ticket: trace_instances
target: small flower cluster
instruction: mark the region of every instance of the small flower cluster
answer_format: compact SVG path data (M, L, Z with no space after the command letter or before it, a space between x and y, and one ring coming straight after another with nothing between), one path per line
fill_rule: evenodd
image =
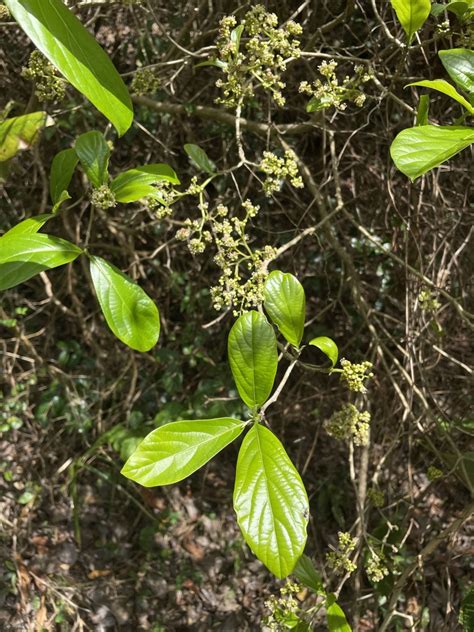
M260 163L259 168L266 176L263 186L266 195L269 196L274 192L279 190L283 181L287 178L295 188L303 188L303 182L299 172L295 153L291 150L286 150L284 157L280 157L269 151L264 151L262 159Z
M384 506L385 502L385 497L382 491L374 487L368 490L367 494L368 498L372 503L375 507L380 508Z
M53 65L38 51L33 51L30 56L28 65L22 69L21 76L35 82L35 94L40 101L61 101L65 95L65 82L57 73Z
M109 187L110 186L104 184L97 188L93 190L90 199L92 205L98 209L102 210L106 210L110 208L115 207L117 203L115 196L113 192Z
M288 629L287 622L295 623L300 619L298 618L299 604L295 596L302 590L300 586L291 580L287 580L286 584L280 589L280 597L272 596L263 604L270 610L270 614L264 619L263 623L272 631L276 632L283 629Z
M280 107L286 103L282 94L285 84L281 80L281 75L286 69L289 60L300 56L300 42L297 38L302 32L302 27L290 20L284 26L278 27L278 19L275 14L267 12L262 4L257 4L247 12L240 26L236 28L236 19L232 15L221 19L217 44L219 60L215 63L223 69L226 75L226 80L219 79L216 84L224 94L215 101L229 107L235 107L242 103L253 95L255 81L271 93L274 100ZM240 40L244 32L247 37L241 47Z
M338 546L336 550L330 552L325 556L329 565L335 572L337 574L341 575L348 572L350 574L355 571L357 567L355 563L350 559L350 555L357 545L358 539L356 538L352 538L348 532L338 532Z
M370 551L370 556L368 560L365 565L366 574L371 582L377 583L383 580L389 573L388 569L384 562L384 557L382 553L375 553L374 551Z
M441 307L441 303L434 297L432 291L428 289L424 289L419 293L418 298L419 303L422 310L428 312L435 312Z
M320 110L334 106L337 109L341 111L346 109L348 101L353 103L358 107L363 107L367 96L361 91L360 86L368 82L372 77L371 73L361 65L355 66L353 77L346 75L340 84L336 74L338 64L334 59L328 62L325 61L317 68L323 79L317 79L311 84L307 81L300 82L299 92L307 95L311 97L308 106L308 111L315 111Z
M341 380L343 380L351 391L365 393L367 392L364 382L368 379L372 378L375 375L370 370L373 366L372 362L366 361L360 364L354 364L346 359L341 359L340 363L342 368L341 375Z
M434 481L444 476L443 471L438 468L434 466L429 466L427 472L427 476L430 481Z
M10 13L8 7L2 3L1 5L0 3L0 20L4 20L9 18L10 17Z
M151 68L144 68L142 69L138 69L135 73L131 85L131 93L135 95L155 94L161 85L161 81L155 70Z
M352 404L345 404L341 410L336 412L326 421L325 426L327 433L335 438L343 440L352 440L356 446L363 446L368 444L370 422L371 416L369 412L361 412Z
M154 213L157 219L163 219L171 215L172 211L171 206L178 196L177 192L169 182L164 181L155 184L155 193L152 194L146 197L145 201L149 210Z

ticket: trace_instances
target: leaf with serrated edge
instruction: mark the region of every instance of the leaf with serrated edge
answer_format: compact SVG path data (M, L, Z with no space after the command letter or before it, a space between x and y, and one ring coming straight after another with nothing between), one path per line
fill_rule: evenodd
M289 273L284 274L283 272L277 270L270 273L265 283L264 292L264 307L273 322L287 341L295 347L299 347L304 332L305 312L306 302L304 288L295 276Z
M241 434L245 426L245 422L231 418L218 418L203 420L182 420L164 425L150 433L140 444L127 461L122 470L122 474L146 487L173 484L189 476L201 467Z
M307 537L306 531L308 520L309 510L307 494L299 474L286 453L282 444L271 431L257 423L246 435L239 452L233 501L237 519L245 540L258 559L273 573L281 579L292 572L297 561L304 549Z

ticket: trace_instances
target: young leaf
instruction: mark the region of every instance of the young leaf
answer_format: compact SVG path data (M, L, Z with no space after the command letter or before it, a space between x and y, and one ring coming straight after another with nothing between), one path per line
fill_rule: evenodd
M247 406L251 408L262 405L268 398L272 389L278 365L278 355L276 339L273 328L262 314L256 311L251 311L240 316L231 329L228 340L228 356L233 376L240 396Z
M169 182L172 184L181 184L174 170L168 164L157 163L136 167L120 174L113 179L110 186L118 202L127 203L133 202L143 198L155 192L154 184L163 181Z
M50 196L54 206L64 198L64 192L67 192L72 176L77 164L78 158L76 151L72 147L61 151L55 155L52 162L50 172L50 180L49 184Z
M79 136L76 140L74 148L88 179L95 188L97 188L108 182L108 166L110 154L110 148L101 133L97 131L90 131Z
M392 143L390 150L393 161L399 170L413 180L439 165L467 147L474 142L474 128L459 126L447 126L443 127L432 125L427 125L406 129L399 133Z
M428 94L424 94L420 96L417 112L416 121L416 126L428 125L428 118L429 106L430 98Z
M185 144L184 149L187 154L199 169L211 175L215 173L216 169L215 165L209 158L206 152L201 148L197 145L193 144Z
M124 134L132 123L133 115L131 100L126 87L110 59L92 36L61 0L5 0L6 5L17 22L37 47L73 86L88 98L96 108L110 120L120 135Z
M241 434L245 426L244 422L230 418L219 418L204 420L184 420L166 424L151 432L141 443L125 464L121 472L125 476L146 487L173 484L189 476L201 467Z
M407 36L408 42L411 42L415 34L423 25L430 14L431 8L431 0L390 0L393 8L401 25Z
M459 103L470 113L474 113L474 108L451 84L446 81L441 79L435 80L425 80L408 84L408 86L419 86L433 89L446 95L457 101Z
M337 603L333 594L329 594L327 598L326 610L328 627L329 632L353 632L347 621L345 614L341 607Z
M152 300L137 284L111 264L96 256L90 256L90 270L93 283L101 309L108 325L117 338L133 349L144 352L148 351L157 343L160 331L160 321L158 309Z
M309 513L308 499L305 488L299 475L280 442L271 431L260 424L255 424L245 437L239 452L233 500L239 526L248 545L261 562L279 578L285 577L292 572L298 559L303 552L307 536L306 530Z
M45 234L37 234L33 232L18 233L18 231L3 236L0 240L0 291L13 287L46 270L54 268L70 262L77 258L83 252L80 248L65 240Z
M22 221L14 226L5 233L0 239L0 249L1 247L2 239L9 237L13 235L22 235L26 234L37 233L44 224L50 219L54 217L54 214L50 213L48 214L42 214L28 218Z
M469 93L474 93L474 51L469 49L462 48L439 51L438 55L444 67L453 81L462 89Z
M293 573L299 582L310 589L316 594L324 596L326 594L320 574L317 571L313 563L309 557L303 554L299 559L293 571Z
M41 129L46 126L53 124L53 120L49 117L46 112L40 111L16 117L9 118L0 123L0 162L6 161L14 157L19 151L30 148L36 140Z
M335 342L330 338L325 336L321 336L313 339L309 342L309 345L314 346L321 350L327 357L330 361L333 367L337 364L338 358L338 348Z
M304 332L305 310L305 293L303 287L296 277L289 273L285 274L278 270L271 272L266 281L264 291L264 307L270 317L286 340L295 347L299 347Z

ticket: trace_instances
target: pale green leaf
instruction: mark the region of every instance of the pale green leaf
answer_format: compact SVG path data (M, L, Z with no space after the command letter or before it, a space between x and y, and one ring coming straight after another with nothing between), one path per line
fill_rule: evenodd
M335 366L338 360L338 348L335 342L330 338L325 336L321 336L313 339L309 342L309 345L316 347L322 351L327 357L330 361L333 367Z
M390 150L393 161L399 170L413 180L441 164L474 142L474 128L459 126L442 126L427 125L406 129L399 133L392 143Z
M143 440L135 451L129 458L120 473L146 487L173 484L189 476L201 467L241 434L245 426L244 422L230 418L219 418L203 420L183 420L164 425L153 431Z
M70 262L77 258L83 252L80 248L65 240L45 234L38 234L34 232L19 233L14 231L13 234L5 235L0 239L0 291L13 287L46 270L54 268Z
M90 270L93 283L101 309L108 325L117 338L133 349L144 352L149 350L157 343L160 331L160 319L157 307L145 291L114 266L98 256L90 256Z
M335 595L329 594L327 600L326 610L328 627L329 632L353 632L342 609L335 600Z
M55 155L51 164L49 186L50 196L54 206L62 200L69 199L64 197L64 192L67 192L71 180L78 161L78 156L74 148L69 148L61 151Z
M195 144L185 144L184 149L187 154L198 168L207 173L211 175L216 172L216 167L214 163L210 160L206 152L202 148Z
M438 54L444 67L453 81L462 89L469 93L474 93L474 51L466 48L459 48L440 51Z
M309 513L308 499L302 480L280 442L270 430L260 424L255 424L245 437L241 446L238 458L233 502L238 522L245 540L253 552L266 567L279 578L285 577L292 572L304 549L307 537L306 531Z
M228 356L233 376L240 396L245 403L251 408L262 405L270 395L276 374L278 362L278 355L276 339L273 328L262 314L256 311L250 311L239 317L231 329L228 340Z
M33 233L37 233L44 224L50 219L54 217L54 213L49 213L47 214L42 214L28 218L22 221L14 226L5 233L0 239L0 244L2 243L2 239L9 237L13 235L20 235Z
M465 15L467 11L474 9L474 4L472 0L463 1L461 0L454 0L446 4L434 3L432 6L431 12L436 18L446 10L453 13L458 17L462 19Z
M408 84L408 86L417 86L429 88L445 94L455 100L463 106L468 112L472 113L474 112L474 108L451 84L446 81L441 79L435 80L424 80Z
M393 8L401 25L407 36L408 42L410 43L416 33L423 25L430 14L431 8L431 0L390 0Z
M217 67L223 70L226 70L228 66L227 62L225 62L221 60L212 58L205 61L199 63L194 66L195 68L213 66Z
M74 87L87 97L98 110L110 120L120 135L124 134L131 125L133 118L132 103L126 87L110 59L93 37L61 0L4 0L14 18L36 46Z
M299 347L304 332L305 312L306 302L304 288L294 275L277 270L270 273L265 283L264 292L264 307L273 322L287 341L295 347Z
M12 117L0 122L0 162L6 161L14 157L19 151L30 148L35 142L41 129L46 126L53 124L53 120L49 117L46 112L40 111L16 117Z
M56 214L63 203L69 199L71 199L71 197L68 192L69 191L62 191L56 203L53 205L52 210L52 214Z
M113 179L110 186L118 202L127 203L133 202L143 198L155 192L154 184L164 181L174 184L181 184L175 172L169 165L161 163L156 163L133 168L122 173Z
M311 559L307 556L303 554L299 559L293 571L293 573L299 582L303 585L311 589L315 593L323 596L326 594L324 588L321 576L316 569Z
M81 135L76 139L74 149L85 172L87 177L93 186L97 188L108 182L108 166L110 155L110 148L102 134L97 131L90 131Z
M245 27L242 23L235 28L231 31L230 38L231 42L235 45L234 52L234 56L239 52L240 44L241 37Z
M416 126L428 125L428 118L430 98L428 94L424 94L420 96L417 112L416 121Z

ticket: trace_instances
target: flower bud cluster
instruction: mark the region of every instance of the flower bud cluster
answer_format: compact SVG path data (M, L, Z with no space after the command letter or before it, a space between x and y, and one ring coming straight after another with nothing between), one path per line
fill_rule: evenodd
M428 312L435 312L441 307L441 303L435 298L431 290L425 289L419 293L418 298L419 303L422 310Z
M338 546L336 550L330 552L325 556L330 567L334 570L336 574L342 575L346 573L350 574L356 570L357 566L350 558L350 555L357 546L358 538L352 538L348 532L338 532Z
M370 501L375 507L380 508L384 506L385 502L385 497L384 493L380 490L372 486L367 492L367 496Z
M280 590L280 597L273 595L264 603L265 607L271 612L264 620L265 627L272 631L277 632L287 628L286 622L289 620L293 622L298 615L299 605L296 595L301 591L301 587L296 583L288 579L286 583Z
M110 186L104 184L97 188L93 190L90 199L93 206L101 210L106 210L110 208L115 207L117 204L115 196L113 192L109 187Z
M53 65L38 51L33 51L30 56L28 65L21 70L21 77L35 81L35 94L39 101L61 101L65 96L65 82L57 73Z
M153 94L157 92L161 85L161 81L156 71L151 68L144 68L136 70L131 85L131 93L135 95L142 95Z
M155 184L155 193L152 194L146 197L145 201L149 210L154 213L157 219L163 219L171 215L172 211L171 206L179 195L170 182L163 181Z
M10 17L10 13L8 7L2 3L1 5L0 3L0 20L4 20L9 18Z
M388 569L384 562L384 557L382 553L377 553L371 550L370 555L368 560L365 565L365 570L370 581L377 583L383 580L389 573Z
M322 79L318 79L311 83L304 81L300 83L299 92L310 96L315 106L312 110L321 110L332 106L341 111L346 109L348 101L353 103L358 107L363 107L367 96L361 91L360 87L372 78L372 74L362 65L355 66L353 76L346 75L340 84L336 74L338 64L334 59L328 62L324 60L318 69Z
M303 188L303 182L299 172L295 153L291 150L287 150L282 158L273 153L268 151L264 151L262 159L260 163L259 168L266 176L263 186L266 195L269 196L274 192L279 190L283 181L287 178L295 188Z
M360 412L354 405L349 403L344 405L342 409L334 413L325 424L325 429L329 435L341 440L352 440L356 446L368 445L370 422L371 416L369 412Z
M370 370L373 366L372 362L366 361L360 364L354 364L346 359L341 359L340 363L342 368L341 375L341 380L345 381L350 391L365 393L367 392L364 382L368 379L373 377L375 375Z

